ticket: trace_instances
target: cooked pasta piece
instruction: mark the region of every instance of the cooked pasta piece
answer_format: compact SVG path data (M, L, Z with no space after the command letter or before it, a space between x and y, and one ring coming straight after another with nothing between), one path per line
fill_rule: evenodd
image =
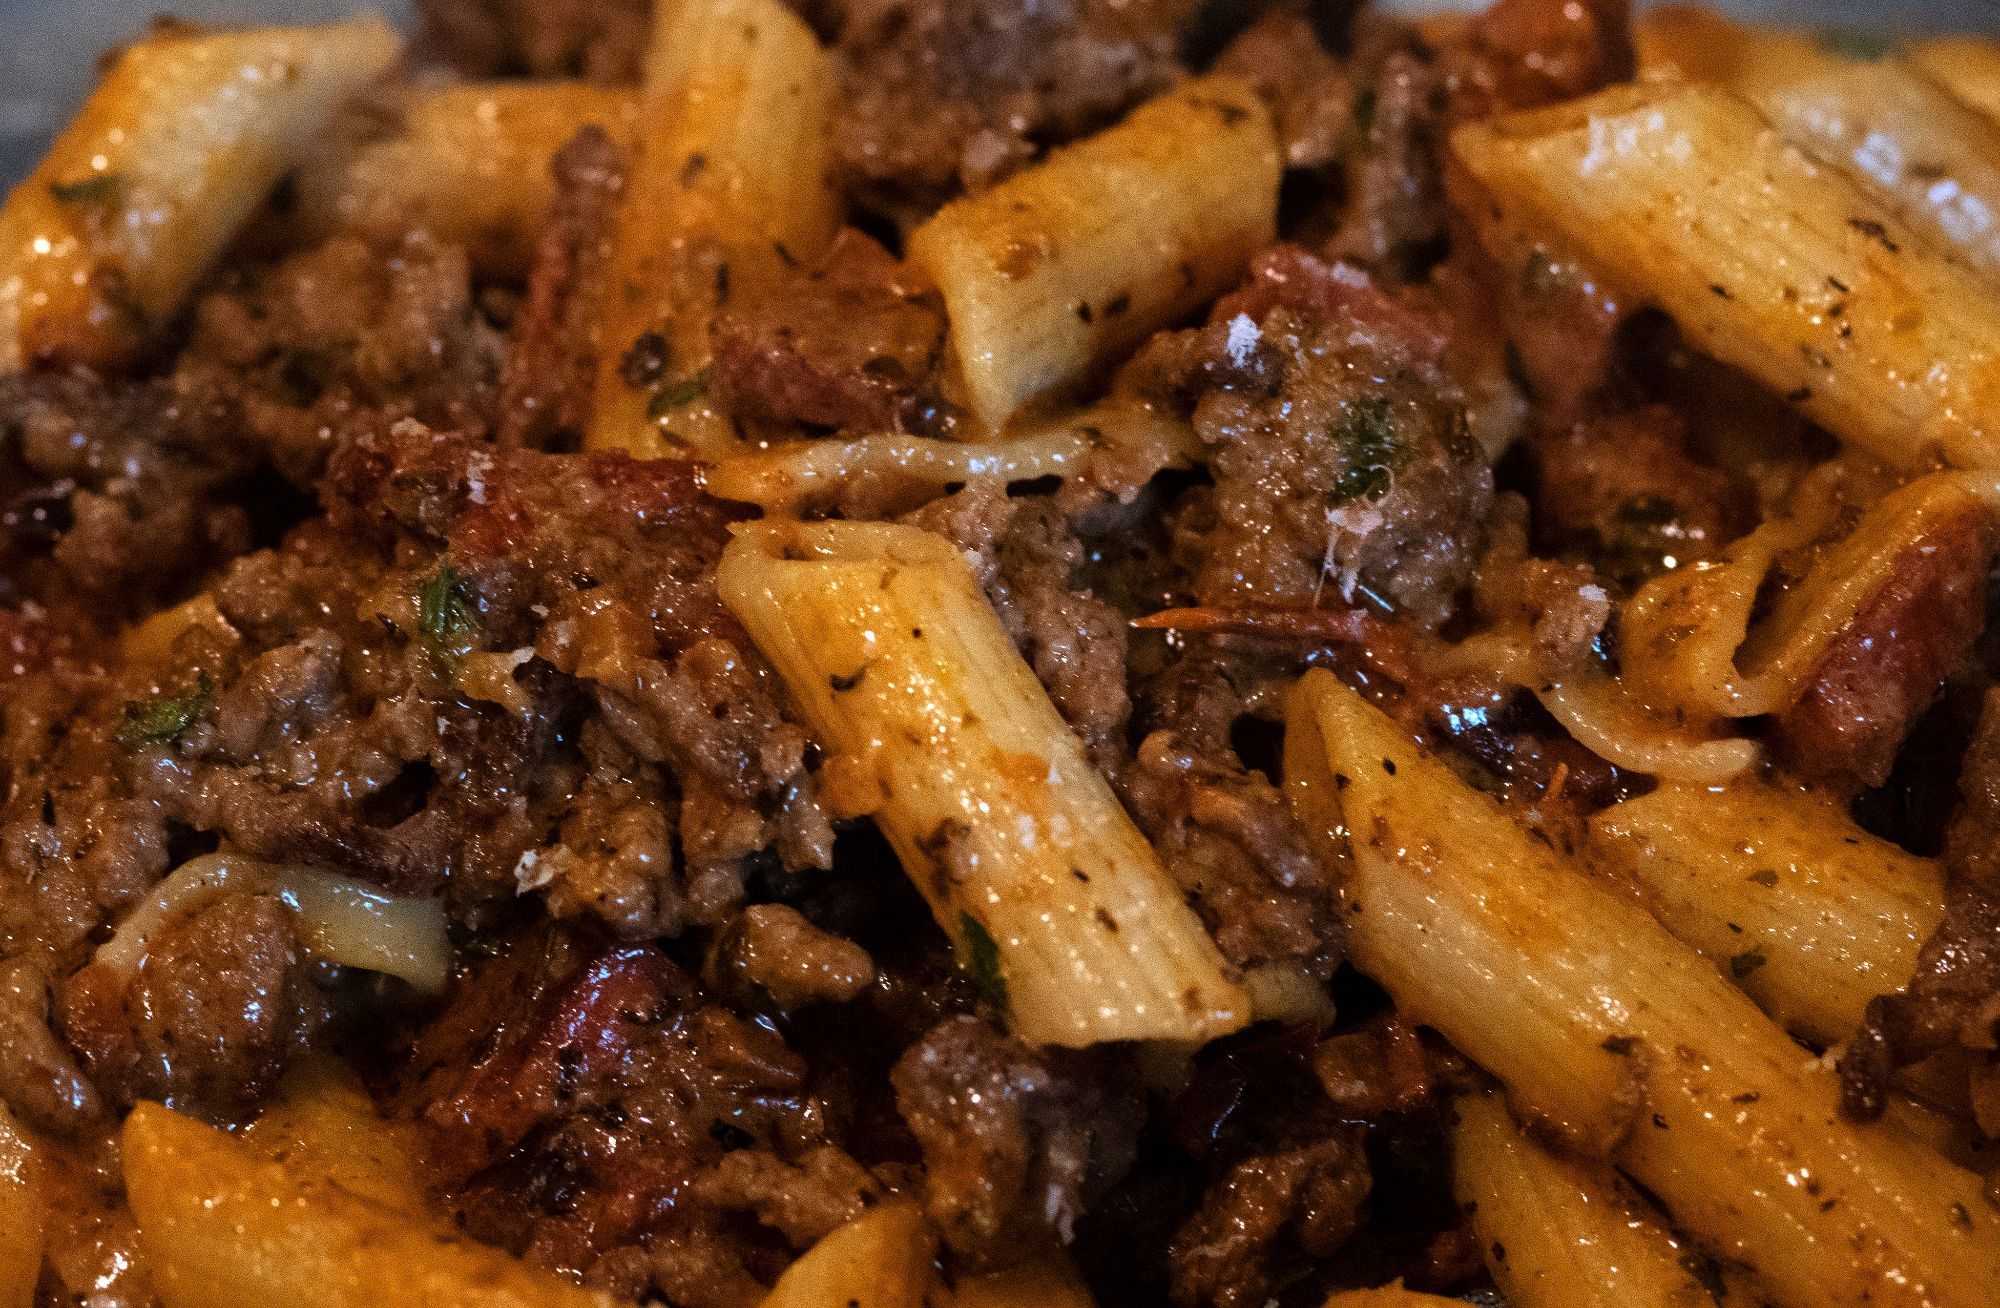
M1790 139L1893 208L1916 231L1988 277L2000 272L2000 128L1894 52L1871 58L1846 58L1810 32L1751 29L1704 8L1671 4L1640 16L1636 36L1642 73L1655 76L1683 76L1724 86L1748 99Z
M176 641L189 630L200 628L225 645L233 645L242 638L222 614L211 594L204 592L186 601L154 614L124 631L119 642L120 650L129 661L142 663L160 660L170 655Z
M762 1303L762 1308L923 1308L933 1280L933 1256L937 1240L917 1204L901 1200L883 1202L821 1239L785 1271Z
M353 149L328 152L301 170L297 187L302 218L312 230L347 229L392 236L414 227L466 248L477 270L489 276L517 276L528 270L538 233L555 197L550 164L555 153L586 125L601 125L615 140L628 141L639 103L635 91L576 82L493 82L442 86L414 91L403 108L399 132Z
M275 1095L241 1137L261 1154L285 1166L296 1181L328 1182L354 1194L412 1214L422 1214L429 1205L420 1166L405 1123L389 1123L378 1114L364 1087L347 1067L329 1054L310 1056L286 1074Z
M1337 1292L1328 1299L1322 1308L1456 1308L1465 1300L1406 1290L1400 1283L1383 1287Z
M126 1120L123 1132L124 1183L154 1286L167 1308L265 1308L276 1302L304 1308L373 1308L392 1285L394 1302L412 1308L609 1308L608 1296L584 1290L501 1252L329 1184L297 1177L283 1164L266 1160L253 1146L156 1104L140 1103Z
M831 61L805 23L779 0L663 0L655 17L635 138L638 143L614 222L605 303L599 327L598 374L588 445L650 456L685 447L716 458L737 446L729 420L708 401L703 374L709 359L709 322L718 304L771 276L789 262L812 260L831 240L840 220L840 203L828 180L835 85ZM628 384L622 362L644 333L657 332L665 357L655 379L640 387Z
M1072 381L1205 303L1238 279L1250 255L1272 240L1281 164L1270 116L1247 83L1212 75L1194 80L1134 111L1119 125L1063 150L985 193L947 205L910 236L909 255L937 283L946 304L953 346L976 416L996 432L1023 403Z
M1981 1181L1892 1129L1852 1124L1839 1115L1836 1076L1793 1043L1708 964L1632 903L1581 872L1413 743L1397 725L1326 670L1312 671L1294 694L1284 771L1307 816L1339 819L1351 853L1347 895L1350 958L1394 996L1401 1012L1438 1030L1505 1083L1516 1109L1585 1148L1598 1149L1661 1200L1676 1222L1718 1255L1747 1267L1782 1303L1973 1306L2000 1295L2000 1217L1983 1198Z
M1136 1039L1204 1040L1244 1024L1249 1004L1191 910L1008 638L961 554L939 536L890 524L772 522L744 527L723 557L718 590L783 679L797 708L837 759L823 770L830 797L848 812L873 812L985 998L1026 1039L1065 1045Z
M1670 785L1600 812L1590 823L1590 849L1602 863L1637 882L1652 913L1669 931L1726 971L1772 1018L1797 1034L1826 1046L1847 1039L1858 1027L1870 997L1901 989L1913 972L1919 950L1942 916L1942 874L1933 861L1915 857L1861 829L1835 804L1758 780L1742 779L1725 789Z
M947 1286L935 1290L930 1301L937 1308L1095 1308L1095 1300L1068 1255L1057 1253L1036 1257L1006 1270L975 1275L955 1275Z
M97 962L128 972L142 965L152 933L168 918L228 889L270 892L294 912L299 939L310 952L331 962L396 976L425 992L441 991L448 976L451 955L442 903L436 900L391 896L350 878L299 867L282 867L235 855L213 854L190 860L163 879L124 919L97 951Z
M1746 717L1780 712L1796 703L1832 648L1867 604L1894 584L1916 555L1936 549L1936 541L1969 525L1982 530L1999 498L1990 475L1941 473L1919 479L1885 496L1816 561L1804 579L1786 591L1753 630L1750 621L1772 563L1787 549L1814 541L1838 512L1835 502L1804 492L1794 516L1772 520L1732 546L1715 566L1663 574L1642 588L1621 611L1621 660L1624 679L1646 698L1699 715Z
M1962 101L2000 123L2000 44L1990 38L1974 36L1942 36L1916 42L1907 49L1907 56L1918 68L1948 89Z
M0 1103L0 1308L33 1308L42 1268L44 1200L32 1148L4 1103Z
M752 503L773 514L792 514L807 506L871 484L901 481L919 483L934 494L949 484L979 480L1016 481L1075 474L1090 453L1090 438L1075 429L1056 428L1021 438L986 442L966 442L893 434L794 442L767 450L728 458L708 470L705 482L710 493L726 499Z
M1468 210L1497 254L1520 248L1523 233L1542 231L1578 253L1612 287L1670 313L1694 347L1750 374L1824 426L1895 466L1914 467L1939 454L1962 467L2000 464L2000 289L1930 249L1886 206L1788 144L1748 103L1717 87L1623 86L1569 104L1464 126L1451 139Z
M1472 1095L1457 1101L1454 1141L1454 1192L1469 1218L1494 1280L1516 1308L1755 1308L1764 1301L1740 1274L1722 1269L1667 1228L1661 1213L1610 1166L1556 1157L1518 1128L1498 1095Z
M0 371L40 361L104 366L126 358L177 312L196 281L281 177L306 154L344 100L385 72L399 56L399 38L372 16L330 27L270 28L199 35L166 29L126 48L38 167L13 190L0 214Z

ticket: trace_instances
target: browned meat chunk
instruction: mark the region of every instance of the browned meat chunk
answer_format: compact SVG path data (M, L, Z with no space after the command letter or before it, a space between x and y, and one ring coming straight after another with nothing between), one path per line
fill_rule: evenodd
M1269 8L1228 46L1218 59L1213 71L1247 78L1272 110L1286 166L1293 168L1316 168L1333 162L1343 155L1356 133L1356 93L1342 64L1323 47L1308 15L1289 8Z
M1174 57L1179 30L1194 6L1186 0L848 0L836 48L845 96L837 141L842 167L863 199L899 219L918 219L961 187L980 190L1029 160L1037 150L1104 125L1140 99L1164 87L1178 72Z
M1130 1166L1141 1113L1136 1089L1101 1059L1068 1055L1058 1050L1036 1051L972 1017L956 1017L939 1025L903 1055L892 1073L898 1107L924 1152L926 1208L953 1250L976 1266L1002 1266L1017 1262L1052 1243L1068 1241L1072 1224L1094 1194Z
M143 966L129 977L95 964L73 977L64 995L62 1022L67 1040L81 1051L96 1084L123 1103L147 1097L195 1112L223 1113L253 1104L272 1087L311 1027L313 1002L288 909L267 894L229 893L166 920L151 940Z
M1984 507L1968 504L1963 512L1933 525L1923 536L1908 543L1890 582L1858 608L1845 631L1832 643L1800 701L1778 716L1777 737L1789 762L1808 776L1855 779L1874 787L1886 781L1907 730L1937 697L1946 677L1965 660L1985 626L1987 579L1996 544L1993 526Z
M943 340L943 314L935 294L923 291L900 263L870 237L847 229L813 266L794 270L763 294L741 297L720 311L712 327L712 389L736 419L761 426L930 431L942 417L929 378Z
M637 80L650 26L651 5L645 0L417 0L418 48L421 55L447 63L468 76L528 75L546 77L581 76L597 82L619 83Z

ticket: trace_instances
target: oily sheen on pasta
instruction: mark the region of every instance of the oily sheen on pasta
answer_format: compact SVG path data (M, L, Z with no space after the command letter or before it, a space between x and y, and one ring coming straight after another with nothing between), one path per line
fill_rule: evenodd
M1730 12L1613 0L1505 0L1449 13L1259 0L414 0L403 21L236 27L219 8L127 32L72 121L0 205L0 1308L517 1307L522 1308L1988 1308L2000 1286L2000 589L2000 47L1987 32L1778 29Z

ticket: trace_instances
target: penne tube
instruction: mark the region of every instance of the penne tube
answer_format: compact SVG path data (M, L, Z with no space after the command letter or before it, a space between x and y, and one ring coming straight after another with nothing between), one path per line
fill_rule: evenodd
M1273 239L1280 172L1279 151L1268 112L1246 82L1212 75L1194 80L1138 108L1121 124L1063 150L985 193L948 204L909 237L910 258L935 281L945 300L955 354L976 416L994 431L1032 398L1072 382L1195 310L1240 278L1249 257Z
M267 28L209 34L164 30L124 49L38 167L12 191L0 213L0 371L40 362L104 366L126 361L179 310L196 282L282 176L307 153L345 100L387 71L399 56L400 41L384 23L372 17L328 27Z
M1096 1308L1094 1298L1070 1258L1062 1252L1039 1256L1005 1270L974 1275L957 1275L929 1299L934 1308Z
M579 1288L548 1272L330 1184L295 1177L285 1165L265 1159L252 1146L157 1104L140 1103L127 1118L123 1133L125 1187L152 1283L167 1308L266 1308L275 1302L302 1308L374 1308L389 1299L403 1308L611 1308L609 1296Z
M2000 290L1929 249L1887 206L1789 144L1746 102L1715 86L1622 86L1576 102L1460 127L1451 140L1463 206L1498 256L1521 244L1521 232L1542 231L1574 249L1608 285L1671 314L1692 346L1746 372L1796 405L1806 416L1895 466L1913 467L1939 455L1964 468L2000 464Z
M1671 1221L1721 1258L1743 1266L1783 1304L1973 1308L2000 1296L2000 1216L1984 1198L1982 1182L1894 1129L1851 1123L1839 1115L1837 1075L1790 1040L1708 964L1633 903L1580 871L1417 745L1393 722L1329 672L1311 671L1293 695L1284 772L1307 817L1337 816L1351 856L1346 893L1350 959L1389 992L1406 1016L1435 1028L1504 1083L1516 1110L1581 1146L1596 1148L1660 1200Z
M655 17L635 135L638 144L614 220L601 321L594 411L585 439L591 448L624 448L644 458L687 449L713 458L737 450L732 425L708 400L702 374L709 361L709 322L720 303L772 276L787 263L812 260L831 242L841 218L840 200L829 182L835 85L832 61L804 22L779 0L663 0ZM656 377L638 386L626 380L625 355L645 333L657 333L665 357Z
M933 1283L933 1256L937 1239L916 1203L893 1199L880 1204L825 1236L787 1269L763 1301L760 1308L925 1308L927 1292Z
M1325 1303L1323 1308L1456 1308L1466 1302L1462 1299L1445 1297L1408 1290L1399 1283L1382 1287L1335 1292Z
M303 167L298 180L300 213L307 229L323 233L343 228L391 238L415 227L465 249L482 275L515 278L527 273L540 230L555 200L550 164L557 151L588 124L600 125L617 141L629 141L639 102L635 91L576 82L524 81L450 85L413 92L403 109L400 133L347 151L333 151Z
M744 526L723 556L718 591L783 680L798 711L834 758L822 772L829 793L848 813L872 812L957 949L981 994L1025 1039L1063 1045L1146 1038L1198 1043L1247 1022L1250 1005L1192 911L1009 639L961 554L939 536L897 524L767 522Z
M1989 37L1962 35L1936 37L1916 42L1908 47L1906 53L1910 62L1965 103L2000 123L2000 44Z
M44 1199L33 1148L5 1104L0 1102L0 1308L34 1308L43 1263Z
M290 1070L261 1114L242 1134L242 1139L261 1154L285 1166L296 1180L328 1183L391 1208L421 1216L428 1206L417 1153L406 1123L391 1123L382 1118L360 1082L346 1066L329 1055L312 1055Z
M1495 1281L1514 1308L1755 1308L1764 1301L1740 1274L1722 1268L1669 1229L1658 1211L1609 1165L1556 1157L1515 1125L1498 1095L1472 1095L1457 1101L1454 1137L1454 1188Z
M1721 85L1749 100L1788 138L1894 209L1912 228L1989 278L2000 272L2000 127L1895 52L1872 58L1843 57L1811 32L1758 30L1694 5L1667 5L1638 17L1635 36L1641 72L1649 76L1678 76Z
M1904 988L1914 971L1919 951L1942 917L1943 874L1932 860L1917 858L1859 828L1838 805L1761 781L1745 779L1723 789L1670 785L1599 812L1589 822L1589 849L1599 865L1636 883L1657 921L1732 977L1777 1023L1822 1047L1846 1040L1859 1026L1870 998Z

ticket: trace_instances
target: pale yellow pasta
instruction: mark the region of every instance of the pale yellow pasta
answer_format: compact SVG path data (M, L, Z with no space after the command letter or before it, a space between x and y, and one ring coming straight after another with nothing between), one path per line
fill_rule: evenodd
M737 450L730 421L709 402L701 379L709 358L708 325L718 305L734 296L750 293L790 263L812 260L832 239L842 213L828 178L835 85L831 60L805 23L779 0L664 0L656 13L635 134L637 144L615 217L598 336L598 377L587 443L595 448L624 448L646 457L688 448L714 458ZM666 366L657 382L642 388L626 384L620 362L638 337L657 331L667 347Z
M2000 123L2000 45L1991 38L1965 35L1936 37L1915 42L1907 48L1907 56L1918 68L1948 89L1962 101Z
M156 1104L140 1103L127 1118L123 1131L124 1183L152 1283L167 1308L370 1308L391 1301L403 1308L608 1308L611 1301L507 1255L323 1181L308 1180L265 1158L251 1145Z
M408 1123L389 1123L377 1113L368 1094L351 1071L330 1055L314 1054L289 1071L270 1101L241 1137L259 1153L284 1166L296 1181L328 1182L354 1194L413 1215L422 1215L429 1205Z
M1453 159L1480 192L1469 211L1497 252L1516 247L1519 232L1543 232L1580 254L1596 274L1633 301L1656 305L1672 316L1693 347L1749 373L1823 426L1896 466L1914 466L1939 455L1962 467L2000 464L2000 290L1922 243L1887 206L1791 145L1746 102L1719 87L1621 86L1574 103L1461 127L1452 138Z
M916 1204L901 1199L883 1202L824 1237L788 1268L762 1302L762 1308L924 1308L933 1279L933 1254L937 1239Z
M718 575L719 592L784 681L796 708L834 758L823 772L843 812L872 812L990 1004L1004 1010L1013 1029L1033 1041L1070 1045L1139 1038L1199 1042L1244 1024L1249 1006L1199 922L1008 638L961 554L940 536L890 524L770 522L745 527L726 551Z
M119 924L116 932L97 949L96 962L128 972L142 965L153 933L172 916L198 908L203 902L228 890L272 894L293 911L300 942L315 956L337 963L399 977L423 991L438 992L447 978L451 959L442 900L391 896L351 878L304 868L275 865L232 854L210 854L187 861L163 879Z
M44 1198L32 1147L4 1103L0 1103L0 1308L34 1308L43 1259Z
M1840 1116L1836 1075L1791 1041L1713 968L1633 903L1582 872L1414 744L1397 725L1328 672L1311 672L1295 694L1287 735L1286 777L1307 815L1341 820L1352 848L1345 909L1351 960L1386 988L1406 1015L1438 1030L1505 1084L1516 1109L1583 1147L1595 1147L1660 1199L1677 1223L1714 1253L1749 1269L1780 1303L1972 1308L2000 1295L2000 1218L1984 1200L1981 1182L1891 1127L1856 1125Z
M1764 1301L1741 1277L1724 1271L1668 1229L1659 1211L1609 1165L1556 1157L1518 1127L1497 1095L1472 1095L1457 1101L1453 1145L1454 1187L1496 1283L1516 1308L1755 1308Z
M1457 1308L1464 1300L1407 1290L1400 1283L1382 1287L1335 1292L1324 1304L1322 1308Z
M1062 150L989 191L947 205L910 236L909 256L934 279L946 303L953 349L976 415L995 431L1026 401L1072 382L1213 298L1238 280L1250 256L1274 236L1280 162L1270 115L1245 82L1212 75L1194 80L1132 112L1121 124Z
M725 458L706 472L706 489L720 498L757 504L768 513L790 514L817 503L886 484L915 483L933 495L950 483L990 480L1005 482L1072 475L1081 469L1092 448L1088 437L1077 430L1057 428L1016 439L981 442L965 442L892 434L791 442L767 450Z
M951 1278L950 1285L934 1291L930 1302L937 1308L1095 1308L1095 1300L1068 1255L1059 1252L1032 1258L1010 1269L977 1275L959 1274Z
M1670 785L1602 811L1590 821L1590 850L1601 863L1636 882L1655 917L1672 933L1726 971L1772 1018L1797 1034L1826 1046L1847 1039L1858 1028L1869 998L1903 988L1913 973L1918 952L1942 916L1942 873L1931 860L1914 857L1860 829L1838 805L1762 781L1743 778L1725 789Z
M2000 128L1895 52L1868 58L1844 57L1810 32L1756 30L1699 7L1672 5L1648 11L1638 19L1636 37L1642 74L1683 76L1724 86L1748 99L1787 137L1889 205L1917 231L1989 277L2000 272Z
M587 125L599 125L616 141L628 141L639 104L636 91L560 80L456 84L413 91L402 109L398 132L354 149L329 151L302 168L297 185L301 219L312 230L348 229L388 237L419 228L445 242L463 246L482 275L510 277L525 273L556 192L550 166L553 155Z
M120 650L128 660L140 663L155 662L170 655L174 645L184 633L196 629L204 630L216 641L226 646L238 643L242 637L222 614L211 594L204 592L176 606L155 613L125 630L119 638Z
M398 37L378 19L365 18L330 27L269 28L204 34L168 29L126 48L35 170L13 190L0 214L0 371L44 360L99 365L120 362L177 312L194 284L281 177L309 151L343 101L384 73L399 57Z

